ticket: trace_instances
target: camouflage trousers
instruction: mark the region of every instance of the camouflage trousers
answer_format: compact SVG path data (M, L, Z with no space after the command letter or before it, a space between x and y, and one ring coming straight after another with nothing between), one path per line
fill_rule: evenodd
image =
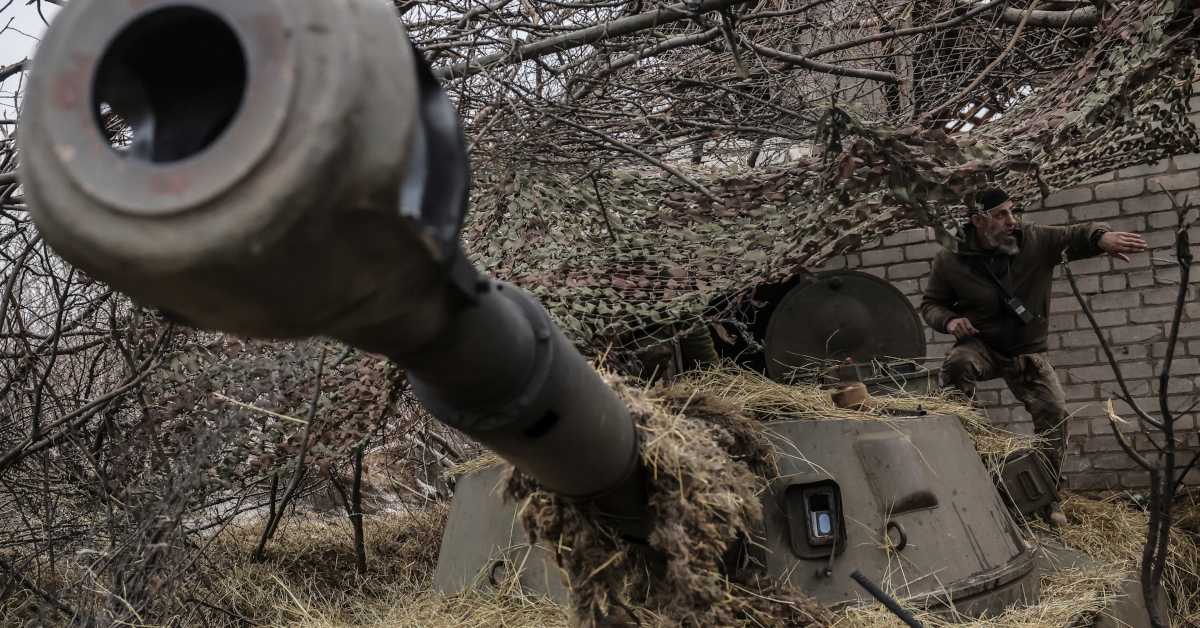
M1058 481L1065 445L1067 411L1064 394L1053 368L1044 353L1024 354L1013 357L1004 356L994 351L978 338L969 337L959 341L948 353L941 371L942 385L956 388L973 400L978 382L1002 377L1013 395L1022 403L1032 418L1036 433L1046 441L1038 450Z

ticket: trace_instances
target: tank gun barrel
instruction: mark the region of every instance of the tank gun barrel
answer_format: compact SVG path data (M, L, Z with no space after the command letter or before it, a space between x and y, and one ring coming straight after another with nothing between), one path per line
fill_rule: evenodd
M470 171L455 112L388 3L381 0L143 0L136 2L77 0L63 10L47 32L33 63L20 123L21 180L34 219L46 240L62 257L135 299L201 328L272 338L325 335L392 358L406 369L418 396L437 418L475 438L556 493L590 502L626 530L635 529L642 507L636 432L626 406L566 339L532 295L478 273L465 258L457 241L466 209Z

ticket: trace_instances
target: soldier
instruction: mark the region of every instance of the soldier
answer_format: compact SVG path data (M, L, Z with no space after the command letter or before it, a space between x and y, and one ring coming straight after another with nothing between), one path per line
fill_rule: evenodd
M935 258L920 307L923 318L935 331L955 335L956 343L948 353L942 369L942 382L973 399L977 382L1001 377L1032 417L1036 433L1046 440L1039 452L1057 477L1064 450L1066 411L1063 391L1046 356L1049 307L1053 268L1064 259L1082 259L1105 253L1128 262L1127 254L1146 250L1146 243L1139 234L1110 231L1104 224L1092 223L1069 226L1022 225L1018 218L1020 210L1003 190L991 189L978 193L955 250L944 250ZM1053 526L1067 523L1056 499L1043 516Z

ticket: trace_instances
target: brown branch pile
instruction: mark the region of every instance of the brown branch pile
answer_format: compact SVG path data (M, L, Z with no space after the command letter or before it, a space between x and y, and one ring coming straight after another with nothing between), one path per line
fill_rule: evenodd
M679 4L655 4L634 0L586 2L495 0L487 4L444 0L400 4L402 18L457 102L473 144L476 167L488 170L504 165L584 169L655 159L667 161L696 159L728 166L785 161L788 152L808 155L817 139L817 122L831 105L858 105L872 124L970 127L970 121L1005 113L1029 94L1052 84L1091 49L1099 14L1091 4L1066 2L1035 3L881 0L854 2L842 0L710 0Z

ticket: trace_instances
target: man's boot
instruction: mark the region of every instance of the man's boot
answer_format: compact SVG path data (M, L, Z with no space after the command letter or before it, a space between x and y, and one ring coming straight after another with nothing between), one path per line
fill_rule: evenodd
M1062 510L1059 501L1054 501L1046 509L1043 516L1046 523L1053 527L1059 527L1066 526L1069 522Z

